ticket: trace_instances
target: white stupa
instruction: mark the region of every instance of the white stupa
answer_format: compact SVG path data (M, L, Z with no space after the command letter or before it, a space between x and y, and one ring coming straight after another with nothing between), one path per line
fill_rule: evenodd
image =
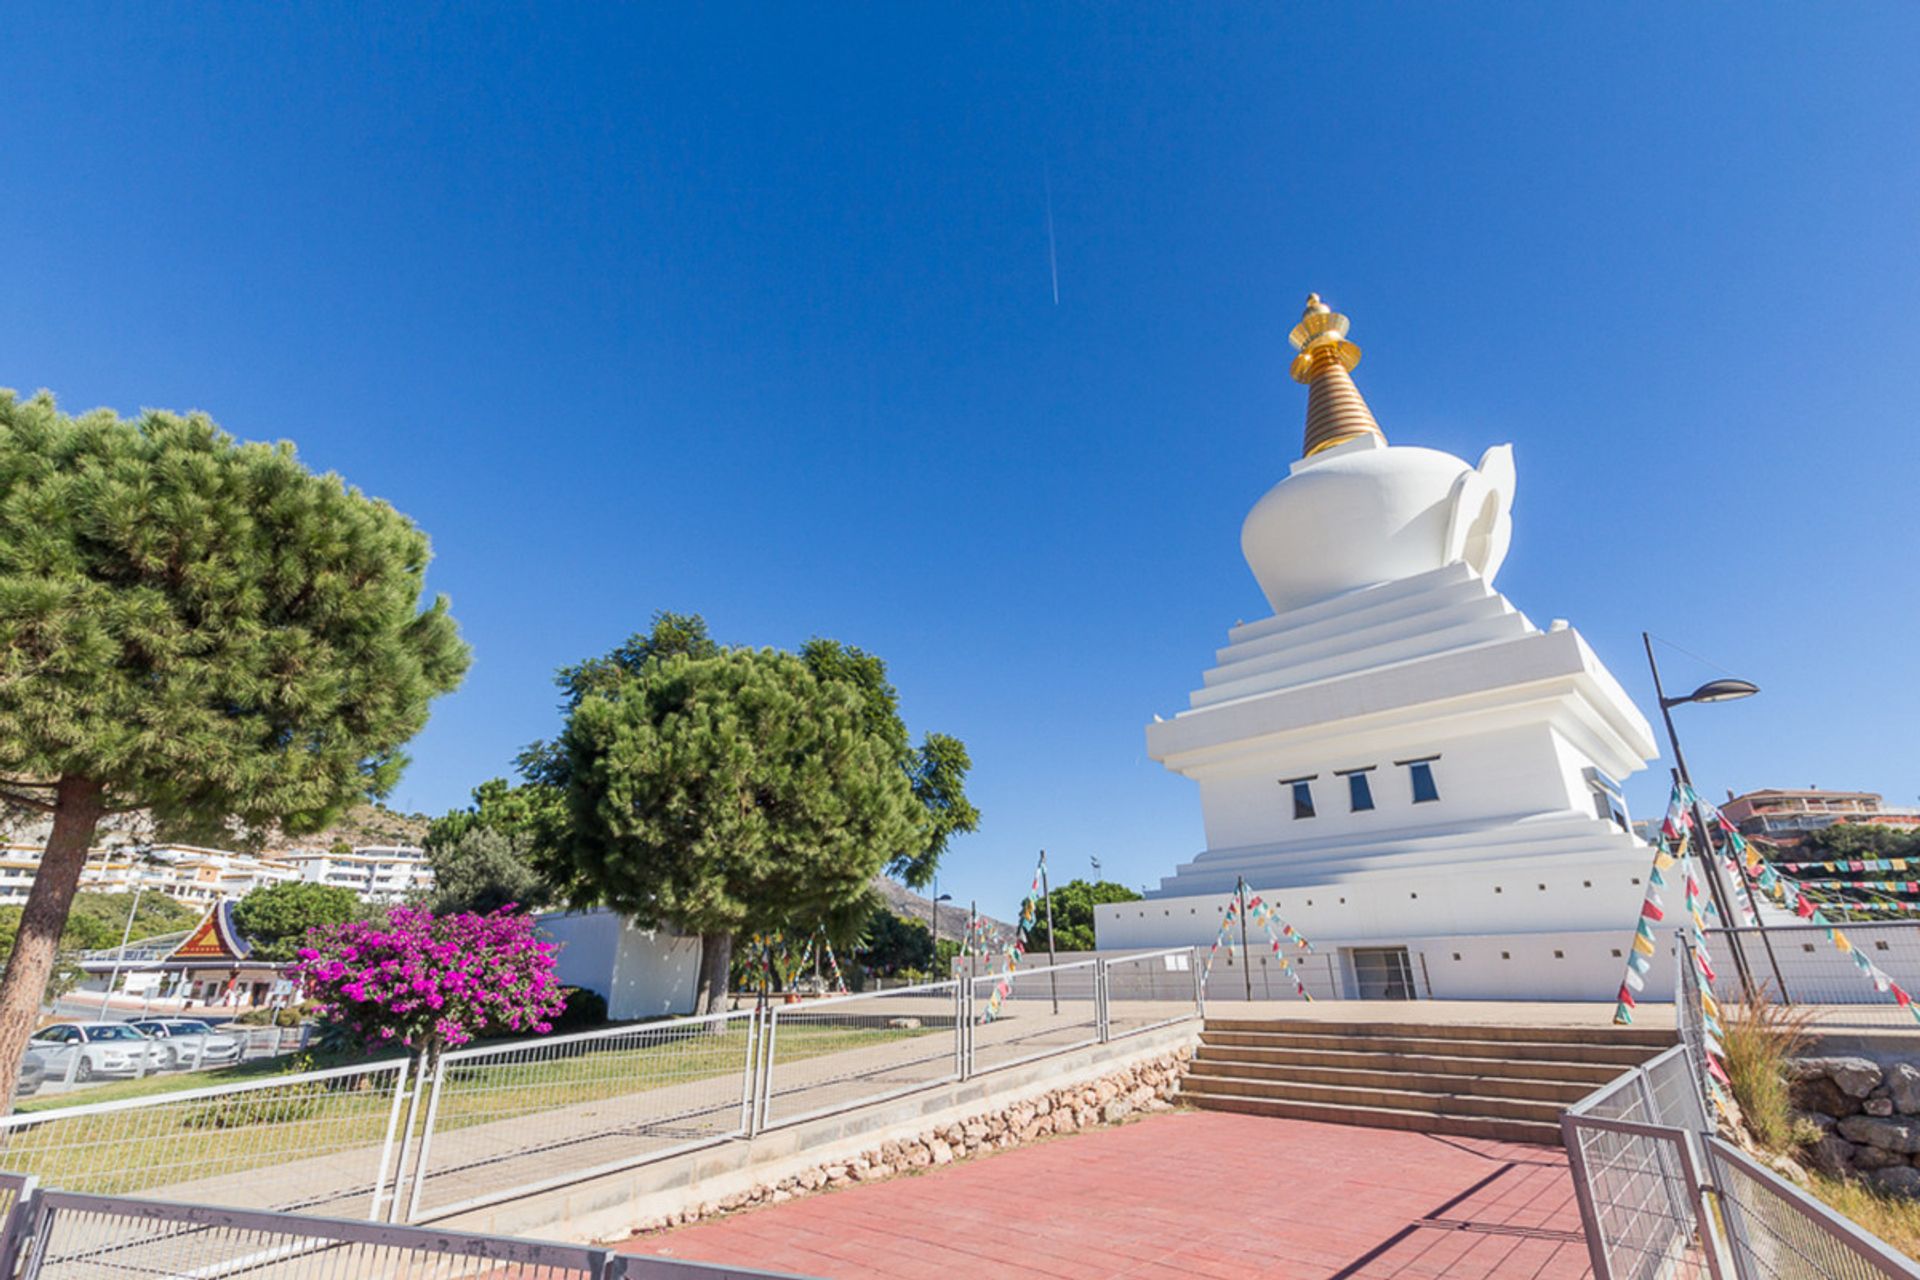
M1302 966L1315 995L1611 999L1643 894L1650 853L1630 832L1616 779L1643 767L1656 751L1649 725L1579 634L1558 621L1543 632L1492 587L1509 545L1515 474L1510 445L1490 447L1475 466L1440 450L1389 444L1349 375L1361 353L1347 338L1348 320L1313 297L1291 339L1299 351L1291 373L1309 388L1304 455L1246 516L1242 552L1275 614L1235 628L1185 711L1147 727L1149 754L1199 785L1207 846L1143 901L1100 908L1097 927L1102 948L1210 942L1241 877L1316 946Z

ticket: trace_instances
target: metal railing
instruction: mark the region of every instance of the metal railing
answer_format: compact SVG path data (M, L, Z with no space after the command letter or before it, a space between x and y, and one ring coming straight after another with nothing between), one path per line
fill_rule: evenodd
M1243 949L1236 940L1219 946L1208 968L1206 948L1196 948L1197 962L1204 974L1203 993L1206 1001L1220 1003L1255 1001L1285 1002L1299 1000L1296 977L1314 1000L1342 999L1349 995L1342 978L1338 955L1332 951L1302 952L1295 949L1276 955L1269 944L1257 941ZM1409 987L1405 998L1414 998L1416 987ZM1418 983L1417 975L1407 981Z
M1733 1246L1731 1250L1739 1280L1881 1280L1885 1277L1911 1277L1920 1273L1914 1262L1719 1138L1712 1138L1706 1144L1711 1180Z
M400 1060L295 1074L260 1081L15 1114L0 1119L0 1168L37 1177L44 1184L93 1194L149 1193L247 1207L375 1215L395 1167L392 1157L410 1063Z
M780 1127L874 1103L960 1078L963 1071L962 983L944 981L768 1007L754 1129Z
M970 1076L1085 1047L1103 1040L1105 1000L1102 985L1103 962L1091 960L969 979L967 984L966 1074Z
M622 1255L600 1247L260 1211L43 1190L13 1204L4 1221L8 1237L27 1239L30 1245L18 1280L211 1280L243 1276L253 1280L721 1280L770 1276L774 1273L669 1259Z
M30 1203L36 1192L37 1182L31 1176L0 1172L0 1276L10 1280L15 1276L31 1220Z
M456 1050L442 1055L431 1074L405 1217L442 1216L655 1160L742 1135L747 1131L758 1020L750 1010Z
M1193 948L1171 949L965 979L455 1050L430 1063L396 1060L110 1102L25 1112L0 1119L0 1166L78 1194L125 1195L407 1222L430 1220L580 1181L757 1132L886 1101L905 1094L1195 1018L1201 1013Z
M1201 969L1195 947L1179 947L1101 961L1104 1023L1103 1036L1110 1040L1144 1032L1199 1016L1202 1010Z
M1703 1233L1697 1145L1702 1123L1691 1058L1685 1045L1675 1045L1641 1067L1635 1067L1572 1106L1562 1118L1563 1135L1597 1280L1665 1280L1670 1276L1694 1277L1705 1271L1722 1280L1707 1236Z
M1717 1280L1920 1280L1920 1267L1715 1135L1714 1111L1703 1087L1704 1029L1688 940L1683 934L1677 952L1680 965L1677 1017L1683 1042L1623 1074L1568 1108L1560 1124L1596 1280L1660 1280L1704 1276Z
M1708 944L1717 966L1714 995L1730 1008L1741 1000L1739 969L1732 956L1737 947L1755 981L1765 986L1774 1002L1821 1006L1820 1028L1911 1026L1911 1015L1863 975L1851 955L1836 949L1823 925L1767 925L1707 930ZM1920 990L1920 921L1856 922L1840 923L1851 945L1908 990Z

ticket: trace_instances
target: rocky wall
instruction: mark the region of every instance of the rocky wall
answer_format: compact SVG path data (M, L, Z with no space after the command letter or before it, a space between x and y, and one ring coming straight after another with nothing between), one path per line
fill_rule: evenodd
M1794 1102L1802 1117L1819 1129L1822 1136L1805 1150L1804 1159L1815 1168L1832 1175L1859 1175L1890 1191L1920 1198L1920 1106L1920 1065L1901 1060L1882 1064L1864 1057L1844 1055L1802 1059L1795 1061Z

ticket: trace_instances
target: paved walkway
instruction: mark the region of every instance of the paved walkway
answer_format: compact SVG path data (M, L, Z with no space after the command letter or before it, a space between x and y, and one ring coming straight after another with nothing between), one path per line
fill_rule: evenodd
M921 1174L814 1196L628 1242L627 1251L847 1280L866 1277L1100 1280L1267 1277L1336 1280L1578 1280L1589 1266L1565 1160L1558 1149L1196 1111L1161 1114L1108 1130L1066 1137Z

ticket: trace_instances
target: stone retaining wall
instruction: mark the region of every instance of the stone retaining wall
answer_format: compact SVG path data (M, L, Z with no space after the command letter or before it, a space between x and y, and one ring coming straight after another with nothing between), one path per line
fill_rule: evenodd
M1861 1056L1845 1055L1803 1059L1795 1061L1794 1102L1801 1116L1821 1131L1819 1140L1806 1148L1804 1157L1808 1164L1830 1175L1861 1174L1886 1190L1920 1198L1920 1106L1920 1065L1898 1060L1882 1064Z
M908 1138L887 1141L870 1149L635 1225L634 1234L663 1230L753 1206L785 1202L799 1196L941 1166L1061 1134L1115 1124L1141 1113L1170 1110L1192 1055L1191 1046L1182 1045L1168 1053L1068 1087L1044 1092L981 1114L928 1129Z

